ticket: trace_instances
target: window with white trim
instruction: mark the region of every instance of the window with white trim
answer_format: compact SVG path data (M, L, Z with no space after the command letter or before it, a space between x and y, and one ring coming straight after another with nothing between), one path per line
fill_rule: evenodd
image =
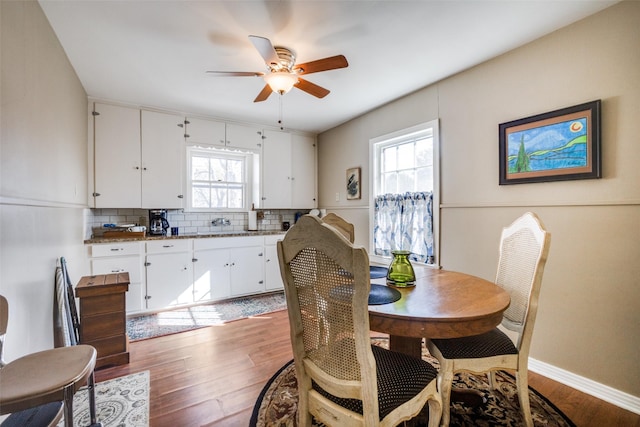
M239 211L246 210L250 199L250 190L252 159L253 154L216 149L196 147L187 147L187 210L194 211Z
M412 261L434 264L436 260L438 209L433 207L438 205L438 163L438 122L435 120L370 140L372 181L371 204L371 218L372 229L370 253L375 256L390 257L393 250L410 250Z

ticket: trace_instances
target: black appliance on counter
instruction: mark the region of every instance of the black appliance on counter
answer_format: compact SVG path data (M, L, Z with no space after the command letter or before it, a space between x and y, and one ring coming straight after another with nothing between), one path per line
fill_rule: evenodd
M150 220L149 221L149 225L148 234L153 235L166 235L170 226L167 220L167 210L163 209L157 209L155 210L150 210L149 213Z

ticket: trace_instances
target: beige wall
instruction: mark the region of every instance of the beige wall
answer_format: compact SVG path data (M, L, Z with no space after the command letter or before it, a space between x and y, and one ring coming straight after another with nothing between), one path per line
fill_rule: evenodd
M53 346L53 295L56 258L66 256L71 276L76 280L86 274L83 241L83 217L87 191L87 96L37 1L1 1L0 5L1 23L1 98L2 102L0 164L0 291L9 301L9 326L6 339L5 358L10 361L21 355Z
M369 139L416 124L439 118L441 141L441 236L440 261L443 268L464 271L489 279L494 278L500 229L528 209L539 214L553 236L541 294L540 306L530 357L640 398L640 365L636 362L640 349L640 86L640 2L627 1L513 51L373 111L319 136L319 202L322 207L340 214L355 222L357 243L368 246L369 210ZM498 123L602 98L603 179L502 186L498 185ZM355 165L363 168L362 201L344 201L344 170ZM335 202L335 192L341 192L341 201Z

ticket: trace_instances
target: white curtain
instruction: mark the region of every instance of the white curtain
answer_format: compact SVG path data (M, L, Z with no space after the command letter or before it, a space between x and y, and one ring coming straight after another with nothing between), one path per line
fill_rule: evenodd
M433 263L434 259L433 220L433 192L408 192L403 194L387 194L378 196L375 200L374 223L374 255L391 256L391 250L407 250L411 251L410 259L418 262Z

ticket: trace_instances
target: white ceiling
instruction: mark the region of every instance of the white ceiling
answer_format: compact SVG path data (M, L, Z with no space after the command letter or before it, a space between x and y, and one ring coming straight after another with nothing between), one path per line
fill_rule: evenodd
M590 0L546 0L493 1L475 0L443 1L301 1L213 1L165 0L158 1L40 0L41 5L89 96L142 106L276 126L279 115L279 96L273 93L266 102L252 102L264 85L262 77L213 77L204 71L266 71L264 61L249 40L247 35L259 35L270 39L273 43L293 49L297 54L297 62L302 63L339 54L345 55L349 63L348 68L307 75L306 79L332 91L321 100L295 88L282 98L283 125L288 128L319 133L404 95L515 48L612 5L618 1Z

